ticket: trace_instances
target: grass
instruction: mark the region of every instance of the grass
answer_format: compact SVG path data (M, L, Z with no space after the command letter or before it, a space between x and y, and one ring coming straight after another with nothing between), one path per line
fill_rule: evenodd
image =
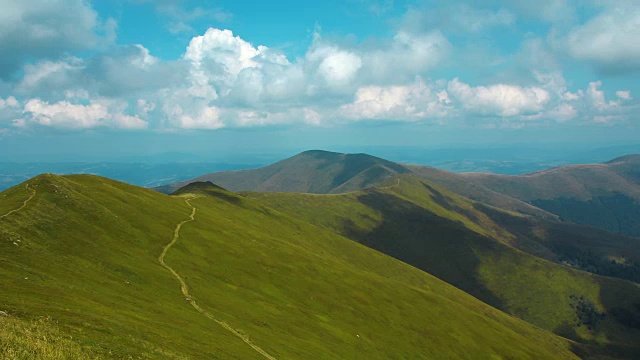
M495 214L488 212L465 199L416 177L410 175L401 177L400 186L392 186L398 179L391 179L381 188L335 196L281 193L245 193L248 197L268 206L331 230L420 268L503 310L537 326L587 344L598 344L614 353L617 346L624 352L637 345L640 335L638 329L626 323L620 313L637 315L640 311L640 288L635 283L597 276L545 260L515 248L540 245L532 241L526 242L503 225L494 221ZM577 321L578 316L571 297L582 297L592 303L597 310L606 313L606 318L591 330ZM514 219L529 219L515 214L503 213Z
M51 319L45 318L36 319L31 321L24 321L11 317L0 317L0 358L9 360L20 359L40 359L63 360L98 359L97 355L85 349L84 349L74 342L72 336L63 333Z
M572 343L495 309L429 274L319 227L225 191L210 187L186 189L181 196L172 197L95 176L45 176L29 180L29 187L38 192L26 208L0 221L0 308L12 315L1 319L3 343L20 352L39 347L40 336L15 338L25 329L62 334L49 345L73 349L80 357L179 359L183 358L256 359L264 358L239 339L193 309L181 293L178 281L160 265L157 258L172 238L176 225L189 218L192 209L184 202L184 196L199 196L189 202L198 209L194 221L182 226L179 241L168 251L164 261L183 277L200 306L246 336L277 359L326 359L511 358L515 359L574 358ZM9 211L27 195L24 183L1 194L0 211ZM43 316L52 319L44 325L38 323ZM3 323L8 318L14 325Z

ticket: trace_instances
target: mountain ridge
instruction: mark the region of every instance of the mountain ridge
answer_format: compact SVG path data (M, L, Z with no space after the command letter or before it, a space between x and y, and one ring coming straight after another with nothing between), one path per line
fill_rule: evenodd
M563 220L596 227L609 231L631 236L640 236L640 155L633 154L619 157L601 164L583 164L562 166L520 175L504 175L485 173L454 173L427 166L402 164L364 154L344 154L319 150L310 150L259 169L207 174L195 179L158 188L160 192L170 193L192 181L211 181L233 191L297 192L302 193L345 193L379 185L387 179L400 174L412 173L461 195L492 206L549 220Z
M175 197L91 175L56 176L46 174L0 193L0 214L18 208L29 195L28 187L37 191L26 207L0 220L0 287L0 310L9 315L9 321L0 320L0 354L33 354L45 344L61 352L60 346L74 348L73 358L202 358L255 359L263 357L242 341L193 309L170 272L159 264L158 258L179 229L179 237L163 259L184 279L198 305L226 323L275 358L358 358L385 359L395 356L407 358L432 358L444 354L451 357L576 358L574 344L505 314L442 281L411 266L374 251L334 233L209 184L197 184ZM26 333L34 323L39 325L39 334L65 333L66 340L4 342L13 332ZM198 209L193 221L184 223L194 211L184 200L194 195L190 203ZM52 321L38 322L41 317L48 317Z

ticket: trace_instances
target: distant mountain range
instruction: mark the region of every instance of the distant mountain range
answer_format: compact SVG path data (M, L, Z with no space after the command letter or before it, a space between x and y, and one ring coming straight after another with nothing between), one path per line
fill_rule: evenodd
M307 151L290 158L262 168L247 170L212 173L189 180L159 187L155 189L168 194L193 181L210 181L233 191L296 192L327 194L343 193L363 189L381 184L387 179L399 174L412 173L461 195L489 205L504 209L547 219L560 219L593 226L610 231L632 236L640 236L640 155L624 156L603 164L565 166L525 175L514 176L479 173L456 173L440 170L433 167L401 164L364 154L344 154L321 151Z
M564 166L521 176L507 176L475 173L461 174L461 177L473 183L529 203L557 215L564 220L591 225L607 230L640 237L640 154L620 157L602 164Z

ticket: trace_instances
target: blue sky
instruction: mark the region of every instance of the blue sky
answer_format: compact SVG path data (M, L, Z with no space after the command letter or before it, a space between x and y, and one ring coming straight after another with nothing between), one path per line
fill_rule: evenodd
M3 158L49 158L54 154L94 158L177 151L232 153L284 149L401 146L449 147L454 146L540 144L613 145L637 142L640 131L640 8L635 0L441 1L354 0L311 2L294 1L80 0L0 0L0 150Z

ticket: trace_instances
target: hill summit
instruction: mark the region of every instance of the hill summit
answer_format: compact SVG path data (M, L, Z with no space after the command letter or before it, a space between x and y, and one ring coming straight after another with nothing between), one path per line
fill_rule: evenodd
M221 172L204 175L194 179L157 188L161 192L170 193L192 182L210 181L232 191L262 191L285 192L322 193L343 193L377 185L392 176L410 172L403 165L366 154L346 154L317 150L310 150L265 167L249 170Z

